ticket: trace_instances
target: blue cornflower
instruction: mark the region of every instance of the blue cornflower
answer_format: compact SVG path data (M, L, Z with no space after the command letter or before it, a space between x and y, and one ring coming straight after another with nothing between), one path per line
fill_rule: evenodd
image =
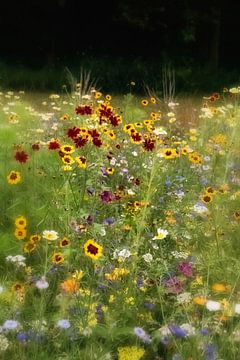
M169 327L169 331L170 330L172 334L178 337L181 337L182 338L187 336L188 335L187 331L178 326L173 324L174 325L170 325Z
M151 343L151 339L150 337L142 328L138 327L134 327L134 332L136 336L140 338L143 342L147 343Z

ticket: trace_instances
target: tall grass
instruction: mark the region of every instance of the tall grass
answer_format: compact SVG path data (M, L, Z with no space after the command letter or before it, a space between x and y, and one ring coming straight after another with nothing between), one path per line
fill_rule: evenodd
M3 359L89 359L115 360L238 359L239 353L239 239L240 203L239 136L240 132L239 89L231 89L220 94L216 93L194 102L188 98L182 99L173 93L173 84L166 91L172 98L153 97L152 92L143 99L135 96L133 92L114 98L95 89L91 74L83 71L78 80L68 69L71 85L61 94L52 93L32 103L27 94L3 91L0 96L0 186L2 190L0 194L0 240L0 354ZM19 181L9 177L13 170L20 176Z

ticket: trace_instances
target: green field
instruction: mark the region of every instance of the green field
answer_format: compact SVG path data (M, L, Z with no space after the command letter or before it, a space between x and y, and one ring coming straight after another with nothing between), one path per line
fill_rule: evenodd
M175 96L166 92L164 98L150 91L145 97L134 95L134 81L127 94L115 96L99 92L87 83L74 84L72 91L63 87L59 94L27 93L20 91L1 91L0 96L0 335L0 358L18 360L93 360L239 360L240 348L240 265L239 261L240 211L240 113L239 100L240 88L233 88L200 97Z

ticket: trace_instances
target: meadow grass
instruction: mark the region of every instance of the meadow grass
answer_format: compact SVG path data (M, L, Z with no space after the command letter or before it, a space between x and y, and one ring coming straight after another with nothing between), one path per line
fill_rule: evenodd
M27 94L9 91L0 92L0 186L1 190L0 213L0 355L2 359L16 359L153 360L190 360L239 359L240 328L239 324L240 302L239 228L240 224L240 154L239 141L240 127L239 88L234 88L199 99L181 98L167 102L155 97L140 98L132 93L115 97L95 90L76 83L74 91L60 94Z

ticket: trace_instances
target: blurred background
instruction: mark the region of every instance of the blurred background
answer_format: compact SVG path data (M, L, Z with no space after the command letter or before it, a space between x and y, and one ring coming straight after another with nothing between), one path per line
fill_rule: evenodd
M59 89L66 81L66 68L77 77L82 69L89 71L103 90L115 92L126 91L131 81L136 83L136 91L141 92L145 85L161 92L163 71L174 71L177 90L190 93L217 90L224 86L238 84L240 71L239 56L238 31L240 16L240 2L236 1L154 0L108 0L96 2L76 0L32 0L12 1L0 0L0 87L40 90Z

